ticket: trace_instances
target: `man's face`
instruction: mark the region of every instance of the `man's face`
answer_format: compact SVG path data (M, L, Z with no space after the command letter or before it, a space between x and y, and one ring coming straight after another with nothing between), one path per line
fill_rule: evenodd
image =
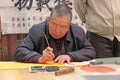
M47 21L49 21L49 32L52 37L56 39L58 39L62 37L66 34L70 27L70 20L66 18L56 17L52 18L51 18Z

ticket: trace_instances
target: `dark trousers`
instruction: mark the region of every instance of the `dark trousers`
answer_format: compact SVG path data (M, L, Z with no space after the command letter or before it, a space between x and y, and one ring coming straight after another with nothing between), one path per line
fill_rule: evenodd
M120 43L115 36L113 41L112 41L106 38L95 34L90 32L87 32L86 37L87 35L88 40L89 40L96 50L96 54L97 52L96 57L97 58L101 58L114 57L119 57L120 55Z

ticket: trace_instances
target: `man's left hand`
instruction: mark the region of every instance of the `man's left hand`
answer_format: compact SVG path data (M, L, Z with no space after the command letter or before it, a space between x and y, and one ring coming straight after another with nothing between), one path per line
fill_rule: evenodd
M70 62L71 59L69 55L62 55L58 56L55 60L55 62L59 64L63 64L65 62L70 63Z

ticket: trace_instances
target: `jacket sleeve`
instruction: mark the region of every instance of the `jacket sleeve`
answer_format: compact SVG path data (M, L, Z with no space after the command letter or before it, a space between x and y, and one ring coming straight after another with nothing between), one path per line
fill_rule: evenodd
M75 45L72 45L75 47L76 45L76 51L68 52L68 53L72 59L72 61L83 61L90 60L94 58L95 58L96 54L96 52L94 48L88 40L87 40L84 32L83 29L78 27L76 30L73 30L73 38L75 42Z
M35 45L36 43L34 42L39 42L37 40L39 39L36 39L37 37L36 38L37 35L34 30L35 29L30 29L29 33L28 34L24 40L22 42L17 48L14 54L14 60L16 61L25 62L29 62L29 59L34 56L36 56L36 55L40 57L41 55L34 50L35 49ZM35 34L36 36L34 36ZM33 62L34 62L34 61L33 60Z
M78 15L83 23L85 23L86 22L85 17L87 8L86 10L86 4L87 0L74 0L74 6L75 10L78 14Z

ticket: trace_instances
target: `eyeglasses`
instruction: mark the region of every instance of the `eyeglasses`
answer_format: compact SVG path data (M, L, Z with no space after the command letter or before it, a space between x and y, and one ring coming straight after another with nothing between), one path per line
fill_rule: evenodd
M63 29L67 29L69 26L69 24L58 24L54 22L50 22L51 26L55 28Z

